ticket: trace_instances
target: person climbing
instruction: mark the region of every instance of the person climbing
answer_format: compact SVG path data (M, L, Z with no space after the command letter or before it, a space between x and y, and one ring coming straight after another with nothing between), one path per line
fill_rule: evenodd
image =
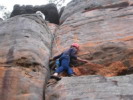
M70 48L66 50L57 56L54 57L50 59L50 61L54 60L59 59L60 63L60 67L56 67L58 68L56 69L54 75L53 73L52 77L58 77L58 74L64 71L67 71L67 74L70 76L74 76L75 75L72 69L73 68L70 68L69 64L70 66L70 60L74 59L77 60L87 63L88 61L87 60L83 60L78 57L77 58L77 54L79 51L79 44L75 43L73 43L70 47Z

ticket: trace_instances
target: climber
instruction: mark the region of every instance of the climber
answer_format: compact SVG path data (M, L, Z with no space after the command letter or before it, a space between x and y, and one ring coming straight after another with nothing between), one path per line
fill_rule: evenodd
M45 15L40 11L36 11L36 14L41 17L45 20Z
M58 67L55 71L55 73L51 76L54 77L58 77L58 74L64 71L67 71L67 74L70 76L74 76L74 72L73 71L70 67L69 64L70 66L70 60L74 59L87 63L88 61L87 60L83 60L77 57L77 54L79 50L79 44L75 43L73 43L68 50L65 51L61 53L61 54L50 59L50 61L54 60L59 59L60 63L60 67Z

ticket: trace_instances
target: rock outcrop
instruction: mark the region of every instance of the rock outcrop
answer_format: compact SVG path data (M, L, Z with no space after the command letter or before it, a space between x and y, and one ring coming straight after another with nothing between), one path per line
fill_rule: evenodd
M52 9L51 6L36 6L22 6L16 5L12 14L13 17L7 20L0 22L0 87L0 100L133 100L133 89L132 91L133 84L133 45L133 32L132 28L133 22L133 0L72 0L65 8L61 15L60 22L60 26L51 23L57 24L56 20L52 18L58 14L53 11L54 5ZM88 63L84 63L80 61L75 62L73 65L73 69L77 77L63 77L59 82L52 80L55 83L46 85L47 80L48 81L50 73L49 68L49 59L52 54L56 55L69 48L70 45L75 42L80 44L80 51L78 55L80 58L88 60ZM38 10L42 11L45 15L47 20L48 20L53 23L45 22L42 18L32 13ZM64 72L61 76L66 76ZM46 7L48 10L41 9ZM24 14L29 13L31 14Z
M119 8L123 7L127 7L128 5L132 5L132 0L103 0L105 1L101 0L97 1L99 0L82 0L84 1L78 0L72 0L66 7L64 12L60 19L61 24L62 23L68 18L72 15L78 12L83 12L87 10L87 11L91 10L90 11L92 10L104 8L116 8L121 7Z
M55 4L52 3L50 4L38 6L26 5L27 6L22 5L24 6L17 5L19 4L14 5L14 8L12 12L10 17L17 16L15 15L28 14L32 14L37 12L35 11L41 11L45 16L45 20L49 21L51 23L59 24L59 16L57 8Z
M34 15L22 15L14 17L0 23L0 74L0 100L43 100L45 99L44 94L44 90L49 74L49 67L48 69L49 58L51 55L51 45L53 37L45 21L39 17L33 14Z
M133 1L131 0L74 0L68 4L63 13L60 20L61 24L56 33L54 49L53 50L53 54L56 55L66 49L69 48L72 43L76 42L80 44L80 52L78 56L89 61L90 63L85 64L79 61L75 64L73 69L77 76L87 75L83 77L71 78L63 78L57 85L48 87L47 89L48 99L46 100L110 100L128 100L126 99L132 100L133 91L130 89L132 86L129 80L126 87L124 81L121 86L116 87L116 86L111 87L108 82L103 85L99 83L93 84L93 79L91 84L91 77L95 80L95 76L87 76L90 75L95 75L110 76L108 77L114 76L118 76L111 79L117 78L119 80L128 78L128 76L119 76L120 75L125 75L133 73L133 44L132 46L133 40L133 32L132 28L133 22L132 20L133 16ZM109 78L103 78L107 80ZM92 83L93 85L95 86L91 87ZM86 89L84 93L84 88ZM80 79L84 78L84 80ZM86 85L82 84L85 83Z
M55 56L58 52L61 52L68 47L74 42L75 42L79 43L81 47L79 56L91 62L91 63L98 64L103 67L116 66L125 66L126 69L120 73L118 74L125 74L127 70L131 69L129 73L132 72L132 56L133 58L132 52L133 54L132 48L133 50L132 41L133 36L132 31L132 24L133 26L132 17L132 10L133 6L131 1L119 0L108 0L106 1L102 0L98 1L96 0L90 1L92 0L85 1L87 0L82 0L82 2L74 1L68 4L62 15L62 18L67 12L67 8L73 8L78 9L79 6L82 6L82 10L78 10L78 11L74 13L69 15L69 16L62 25L61 24L59 28L57 31L56 36L56 40L54 52ZM94 5L93 3L99 4L101 6L93 6L93 9L91 9L92 5ZM78 66L81 66L84 70L83 66L85 66L82 64L78 64ZM87 5L83 6L83 4L92 4L87 6ZM71 12L76 11L72 9L73 10L69 10L71 14ZM77 3L76 4L74 8L73 2ZM120 60L121 64L117 64ZM60 51L58 49L56 48L60 48ZM74 69L78 70L77 68Z
M51 88L53 89L52 91L48 90L46 91L47 93L46 100L132 100L133 98L133 89L132 91L133 83L133 75L120 76L114 77L106 77L93 75L91 76L90 76L70 77L66 77L62 78L62 80L58 82L59 83L55 85Z
M60 18L65 8L65 6L63 6L60 10L59 14L59 18Z

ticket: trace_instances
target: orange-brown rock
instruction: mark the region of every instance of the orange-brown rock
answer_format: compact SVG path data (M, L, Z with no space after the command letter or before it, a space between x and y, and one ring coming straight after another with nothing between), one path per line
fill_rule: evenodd
M51 45L53 37L45 21L35 15L20 15L22 16L17 16L9 19L0 23L0 74L0 100L43 100L45 99L44 94L44 90L49 73L49 68L48 66L49 58L51 54Z
M132 2L128 0L110 0L106 1L102 0L98 1L99 0L91 0L87 1L83 0L81 3L80 0L76 0L78 1L74 1L70 2L64 11L62 15L62 16L61 20L69 15L69 16L59 28L57 31L56 36L56 40L54 50L53 52L55 55L70 47L70 45L74 42L76 42L80 44L80 50L79 57L80 57L89 61L92 63L96 64L100 64L102 66L110 66L114 63L120 62L125 65L122 65L128 68L127 69L127 70L132 69L133 48L132 43L133 43L132 39L133 37L132 24L133 26L132 17L132 11L133 5L132 7ZM68 11L69 9L72 9L69 14ZM84 68L84 65L82 65L82 68ZM80 9L81 10L76 10L76 9ZM78 7L83 6L80 8ZM56 48L61 48L59 49ZM128 75L128 70L127 73Z
M125 66L122 62L118 61L119 62L115 62L108 66L105 66L100 64L88 63L81 66L76 67L72 67L73 70L76 76L89 75L100 75L109 77L122 75L129 74L131 74L127 72L129 71L127 66ZM65 72L60 75L62 76L67 76L67 75Z
M127 74L128 70L127 66L126 66L121 62L118 61L118 62L113 63L110 65L106 67L101 68L99 72L97 73L100 75L107 76L108 77L117 76L121 75L128 74L128 72Z
M59 28L56 33L56 39L53 51L53 54L56 55L69 48L72 43L76 42L80 44L80 52L78 56L83 59L87 60L91 63L85 64L81 63L77 61L75 66L73 69L77 75L77 77L62 77L62 80L55 84L47 87L46 92L46 100L133 100L133 89L132 91L133 83L133 44L133 32L132 28L133 24L133 0L73 0L68 4L63 13L60 20L61 24ZM132 75L126 75L130 73Z
M132 91L133 83L133 44L133 32L132 28L133 24L133 0L72 0L67 6L64 10L61 16L60 20L61 24L59 27L53 24L46 22L39 17L33 14L29 15L25 15L17 16L5 21L0 22L0 86L0 100L66 100L133 100L133 89ZM46 83L50 73L48 65L51 54L56 55L69 48L72 43L76 42L80 44L80 51L78 55L80 58L88 60L89 63L85 63L78 61L73 65L73 69L77 76L78 77L63 77L59 82L52 80L55 84L48 85L46 89Z

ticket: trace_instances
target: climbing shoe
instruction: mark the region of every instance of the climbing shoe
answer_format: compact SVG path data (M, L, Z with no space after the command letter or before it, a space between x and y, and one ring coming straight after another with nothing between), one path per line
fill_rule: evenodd
M71 75L68 76L70 77L76 77L76 75L75 74L71 74Z
M57 81L61 80L61 77L52 75L50 78L51 79L56 79Z

